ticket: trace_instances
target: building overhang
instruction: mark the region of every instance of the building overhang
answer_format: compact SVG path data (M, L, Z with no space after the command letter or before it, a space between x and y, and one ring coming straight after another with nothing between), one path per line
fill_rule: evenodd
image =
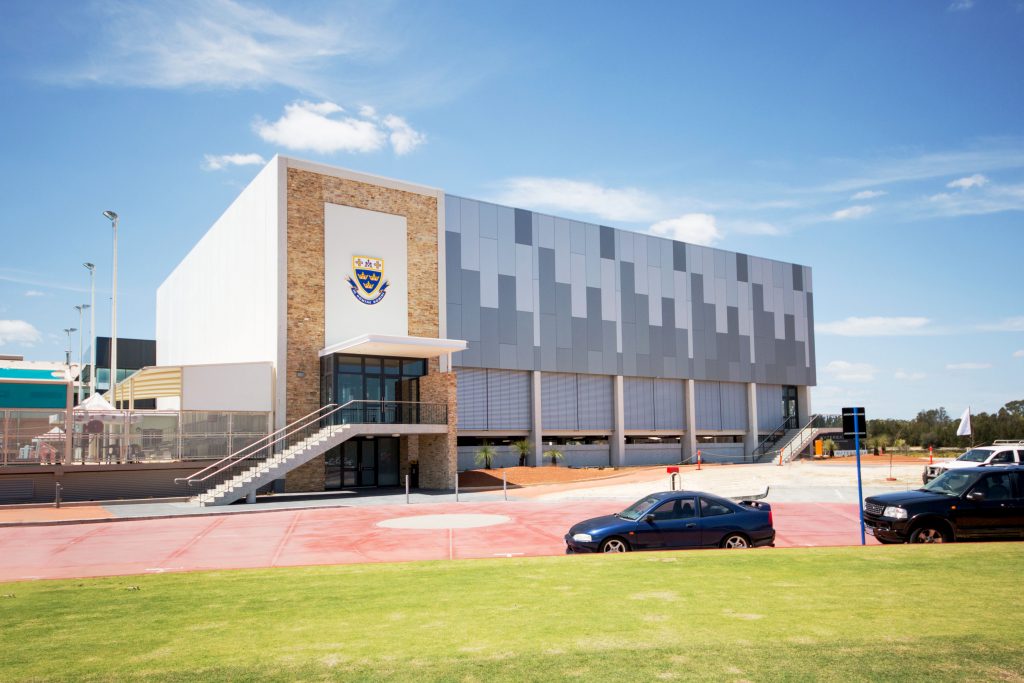
M387 356L413 358L433 358L465 350L468 342L464 340L429 338L374 334L366 334L323 348L319 353L319 357L340 353L376 356Z

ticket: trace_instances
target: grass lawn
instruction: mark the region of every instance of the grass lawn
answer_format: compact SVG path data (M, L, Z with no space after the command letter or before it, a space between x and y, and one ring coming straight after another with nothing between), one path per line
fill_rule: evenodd
M166 680L171 681L278 680L520 681L795 680L1024 680L1024 593L1019 582L1024 561L1024 543L689 552L344 566L154 575L88 580L0 584L0 681Z

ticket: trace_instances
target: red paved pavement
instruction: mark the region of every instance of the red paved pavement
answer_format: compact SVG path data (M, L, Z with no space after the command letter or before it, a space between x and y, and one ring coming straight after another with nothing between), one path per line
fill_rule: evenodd
M114 522L102 521L71 525L0 528L0 581L119 575L175 571L426 560L558 555L564 553L563 535L570 525L585 518L619 510L623 504L614 501L530 502L505 503L456 503L289 510L256 514L236 514ZM773 506L778 546L856 545L860 540L856 505L776 502ZM470 529L394 529L375 526L378 521L400 517L455 513L501 514L510 518L510 523Z

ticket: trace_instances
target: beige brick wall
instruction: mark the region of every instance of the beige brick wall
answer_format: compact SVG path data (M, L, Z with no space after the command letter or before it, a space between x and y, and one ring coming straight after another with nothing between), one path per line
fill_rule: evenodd
M456 433L457 417L456 394L456 373L452 371L447 373L433 372L420 379L420 394L422 402L433 403L448 403L448 433L444 435L420 435L419 440L420 484L422 488L437 489L454 489L457 472L457 444Z
M331 203L403 216L407 221L408 285L408 331L411 336L438 337L438 250L437 197L429 196L293 168L287 170L287 356L284 374L286 386L286 420L292 421L316 409L320 404L319 351L325 343L324 304L324 203ZM286 485L288 491L322 490L324 483L323 458L318 458L288 474ZM449 451L455 453L454 422L451 422ZM436 372L437 362L431 361L431 371ZM452 390L451 410L454 414L454 394Z

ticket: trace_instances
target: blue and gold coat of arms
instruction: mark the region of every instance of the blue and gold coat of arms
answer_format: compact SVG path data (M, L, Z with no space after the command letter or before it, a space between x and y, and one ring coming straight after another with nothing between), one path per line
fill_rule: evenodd
M384 260L379 258L364 256L353 256L353 272L356 278L349 276L347 280L353 294L360 302L369 305L376 304L383 298L390 283L383 279L384 271Z

